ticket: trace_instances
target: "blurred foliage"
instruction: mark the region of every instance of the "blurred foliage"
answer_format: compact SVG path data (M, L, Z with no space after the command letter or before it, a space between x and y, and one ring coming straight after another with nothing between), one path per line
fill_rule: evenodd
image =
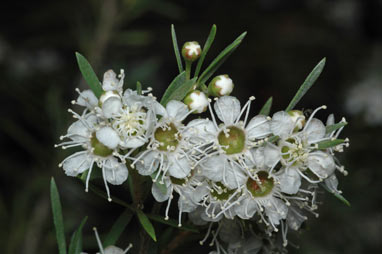
M49 201L49 180L54 175L60 191L67 237L76 229L83 217L90 215L84 231L84 245L87 250L97 250L91 226L97 226L101 235L107 232L124 209L117 205L111 204L91 193L85 193L80 181L65 176L57 164L69 153L52 147L72 121L66 111L75 95L74 87L84 88L73 52L79 51L87 57L99 76L109 68L124 68L127 75L127 84L133 86L138 79L144 87L153 86L155 95L160 96L178 71L171 43L170 24L175 23L179 43L189 40L196 40L203 44L212 24L217 24L218 30L215 42L206 59L205 65L234 38L244 31L249 31L246 39L217 74L228 73L235 83L235 95L244 100L249 94L256 96L255 110L259 110L269 96L273 96L273 111L284 109L308 73L321 58L327 57L326 67L317 83L297 106L308 109L324 104L328 105L328 112L334 112L337 117L346 116L349 123L342 136L351 138L351 145L341 158L350 173L348 177L341 177L340 187L353 206L347 207L330 195L322 195L323 203L319 219L311 218L304 231L298 235L290 234L292 243L300 246L299 250L290 246L290 253L381 253L382 225L380 151L382 140L381 125L367 125L361 114L349 116L344 105L350 88L371 75L379 77L376 83L382 86L381 71L381 54L374 54L382 42L382 2L377 0L364 1L350 0L331 1L327 0L298 1L265 0L223 2L219 1L131 0L112 0L56 1L39 0L35 1L14 1L0 9L0 41L1 111L0 137L1 147L0 166L0 253L49 254L57 252ZM197 245L200 235L169 228L154 222L160 246L164 248L163 253L208 253L208 247ZM139 222L134 218L118 243L122 248L144 236L138 232ZM122 187L111 190L123 199L129 200L128 190ZM371 58L376 69L372 74L367 71L370 67ZM320 112L320 118L325 119L327 112ZM152 240L146 239L147 246L152 246ZM139 253L137 245L131 253Z

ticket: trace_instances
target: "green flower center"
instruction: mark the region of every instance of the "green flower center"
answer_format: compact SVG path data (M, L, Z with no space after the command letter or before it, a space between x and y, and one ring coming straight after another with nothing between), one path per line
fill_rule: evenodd
M215 183L219 188L217 189L219 190L212 189L211 191L211 195L218 200L223 201L223 200L227 200L235 191L236 190L231 190L226 187L226 186L219 182Z
M155 130L154 135L155 139L160 143L158 149L162 151L168 151L175 150L179 142L180 136L177 129L173 123L171 123L164 127L160 127Z
M232 154L239 153L243 151L245 146L245 134L243 130L235 126L229 126L225 131L221 131L218 136L218 141L222 148L226 153L227 154Z
M272 178L268 178L268 173L264 171L261 171L257 173L259 180L256 181L251 178L250 177L247 181L247 188L251 193L253 197L263 197L269 194L272 190L274 186L274 179Z
M93 149L93 154L98 156L105 157L106 157L112 154L113 152L113 150L109 148L100 142L97 138L95 133L94 132L91 138L91 142L90 142Z

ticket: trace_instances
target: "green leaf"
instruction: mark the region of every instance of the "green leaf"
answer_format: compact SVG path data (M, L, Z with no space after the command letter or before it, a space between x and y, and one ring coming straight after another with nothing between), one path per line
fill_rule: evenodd
M286 109L286 111L288 111L292 110L295 106L305 94L313 85L320 75L325 65L326 59L327 58L323 58L315 67L302 84L297 92Z
M170 85L165 92L165 93L162 98L160 103L164 106L166 106L169 101L174 100L182 100L191 89L194 84L195 84L196 80L196 78L191 79L186 81L186 79L185 72L183 72L177 76Z
M59 254L66 254L66 241L64 231L64 226L62 212L62 208L61 206L59 193L53 177L51 178L50 189L50 194L54 226L55 226L57 243L58 243Z
M142 86L140 82L138 81L137 80L136 86L136 90L138 95L142 95Z
M350 207L351 205L349 201L339 193L338 192L334 192L329 189L326 185L325 183L320 183L321 188L322 187L327 191L332 194L338 199L348 206Z
M139 221L144 229L155 242L157 241L156 239L155 230L152 224L148 218L142 211L138 209L136 211Z
M86 222L88 217L86 216L82 221L80 225L77 230L73 233L70 243L69 248L69 254L80 254L82 251L82 229Z
M103 243L103 246L108 247L106 246L114 245L118 240L120 236L133 217L133 215L127 208L118 218L114 223L110 231L106 237Z
M347 122L339 122L339 123L331 125L326 126L326 134L332 133L333 132L342 127L346 126L347 124Z
M316 144L318 145L317 149L325 149L336 146L345 142L345 140L343 139L336 139L332 140L328 140L322 141Z
M202 84L206 82L216 71L227 59L234 51L240 44L246 35L246 32L244 32L221 52L211 63L200 76L198 82L200 84Z
M214 40L216 33L216 25L214 24L211 29L208 37L203 48L202 53L199 59L195 70L194 77L196 77L199 75L200 71L201 68L205 58Z
M186 74L184 70L183 72L182 72L174 78L174 79L170 84L164 93L160 102L162 105L166 105L170 99L169 99L172 93L179 87L186 82Z
M198 229L195 227L191 225L186 224L182 224L182 225L180 228L178 225L178 221L171 219L165 220L163 216L158 215L154 214L147 214L147 217L154 221L171 226L175 228L177 228L181 230L189 231L197 233L199 233Z
M176 35L175 29L173 23L171 26L171 33L173 45L174 50L178 66L179 72L180 73L182 73L184 69L183 68L181 57L179 49L177 40Z
M81 53L76 52L75 54L76 56L78 65L81 72L84 78L88 85L96 96L98 98L102 95L103 91L101 84L94 71L90 64L85 57L80 54Z
M270 97L263 106L260 111L259 114L263 115L268 116L270 112L273 100L273 99L274 98Z

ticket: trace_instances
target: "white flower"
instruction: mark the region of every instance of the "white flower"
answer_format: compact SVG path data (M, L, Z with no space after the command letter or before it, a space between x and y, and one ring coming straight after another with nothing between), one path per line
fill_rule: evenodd
M157 170L156 166L158 166L157 176L154 180L155 182L158 178L160 174L163 177L168 174L170 176L181 179L189 175L191 171L191 167L194 161L192 160L193 156L190 151L190 146L188 141L184 139L183 131L185 127L182 122L190 113L184 103L177 101L170 101L167 105L163 116L155 126L150 138L150 140L146 150L139 154L134 158L128 157L133 160L132 164L133 168L135 164L139 172L144 175L150 175Z
M270 133L269 124L269 120L266 116L260 115L254 117L247 123L250 105L253 98L252 96L242 110L239 102L235 97L227 96L223 96L217 100L214 106L217 117L224 123L218 125L211 111L213 122L199 119L191 121L188 125L188 129L185 134L189 139L193 146L199 149L199 153L207 155L203 159L199 160L198 164L201 168L203 175L213 181L222 183L230 189L238 188L244 184L249 167L246 162L248 161L248 154L250 149L259 145L263 142L261 139L267 137ZM244 121L240 121L241 116L245 113L245 117Z
M69 138L70 140L55 146L60 146L64 149L71 147L82 146L85 150L72 154L61 162L58 166L63 167L65 173L69 176L75 176L89 170L87 175L85 191L88 191L88 186L91 174L95 163L102 171L102 174L109 201L111 200L107 182L116 185L122 184L128 178L128 171L126 165L119 161L112 155L117 153L117 149L120 142L119 136L111 127L107 126L97 118L95 114L91 113L80 115L70 110L78 120L69 127L67 135L59 137L60 139Z
M113 127L121 138L120 146L125 149L130 148L135 149L140 147L147 143L152 134L157 121L156 114L162 115L165 113L162 106L157 102L153 96L138 95L137 92L127 89L122 98L123 105L113 115L112 119L111 119ZM146 91L152 91L150 89Z
M279 136L278 146L281 154L280 161L285 168L285 172L280 178L283 184L282 190L286 193L293 194L297 189L296 185L301 183L300 176L312 183L316 183L330 176L336 168L333 156L327 150L318 150L318 143L333 138L326 134L326 129L324 124L319 120L313 117L318 110L327 108L323 106L316 109L309 118L307 122L303 123L296 118L285 112L278 112L274 114L271 123L271 127L273 134ZM313 176L308 174L312 173Z

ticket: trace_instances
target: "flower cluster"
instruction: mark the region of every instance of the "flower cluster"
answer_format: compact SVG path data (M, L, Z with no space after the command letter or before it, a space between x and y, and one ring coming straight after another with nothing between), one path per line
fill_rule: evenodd
M204 99L200 99L200 91L194 90L185 97L184 102L173 100L162 106L151 93L151 88L141 91L123 90L124 72L116 73L109 69L104 75L102 85L103 93L98 99L91 90L77 91L80 97L71 103L85 107L81 114L69 110L76 120L68 129L67 134L59 138L68 140L57 145L65 149L71 147L80 147L84 149L67 157L60 165L69 177L85 173L87 192L92 170L101 171L109 201L111 199L108 184L119 185L127 181L129 170L134 170L143 176L150 176L152 180L152 195L159 202L167 202L165 218L169 217L169 209L175 193L179 194L178 205L180 227L183 213L187 213L195 225L210 225L204 242L212 232L213 238L212 244L216 244L217 253L226 253L217 236L228 246L229 253L243 253L242 248L261 248L261 241L252 239L261 237L255 233L247 237L239 237L244 230L260 231L268 237L274 232L281 231L283 245L287 244L286 236L288 229L298 230L307 217L307 213L315 214L317 190L321 185L335 193L341 193L337 189L338 181L334 172L347 173L335 157L335 152L342 152L344 147L349 145L348 140L337 139L344 126L345 120L335 124L333 115L329 116L326 124L314 117L318 111L327 107L321 106L308 115L298 110L276 112L272 117L261 114L250 116L250 108L254 97L250 97L242 108L237 98L228 95L233 89L232 80L225 74L215 78L208 89L215 98L214 104L203 92ZM209 108L210 118L195 118L195 114ZM211 231L212 225L218 225L217 230ZM236 227L239 233L232 235ZM246 223L252 226L245 227Z

